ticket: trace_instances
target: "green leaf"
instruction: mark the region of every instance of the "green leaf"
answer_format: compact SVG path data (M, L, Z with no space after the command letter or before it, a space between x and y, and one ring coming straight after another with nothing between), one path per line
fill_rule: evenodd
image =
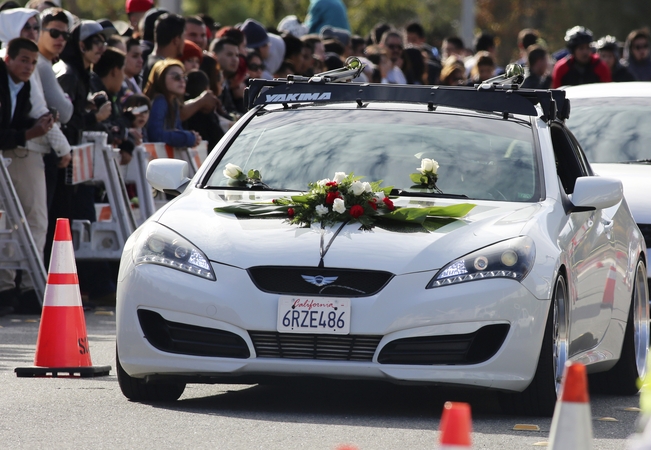
M411 181L417 184L425 184L425 186L428 182L428 180L426 176L420 173L411 173L410 176Z
M425 208L428 212L428 216L447 217L453 217L458 218L463 217L469 213L476 205L468 203L462 203L458 204L444 207L433 207Z
M295 202L296 203L307 203L310 201L311 197L312 196L304 195L299 195L295 196L291 196L291 200Z
M384 218L391 220L394 220L406 222L410 222L422 224L426 220L428 213L427 208L400 208L390 212L378 216Z

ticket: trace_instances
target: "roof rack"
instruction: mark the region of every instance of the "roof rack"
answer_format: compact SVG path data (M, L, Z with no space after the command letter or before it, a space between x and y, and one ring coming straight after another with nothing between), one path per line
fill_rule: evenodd
M343 68L307 77L289 75L286 79L263 80L259 79L250 80L249 85L245 92L245 102L249 109L261 105L271 104L310 103L341 103L356 102L360 107L369 102L393 102L427 104L429 110L434 110L439 106L443 106L482 112L498 112L506 117L510 114L533 116L540 115L535 105L539 105L544 114L540 117L545 121L562 120L569 118L570 106L563 90L544 90L522 89L518 86L522 81L524 72L521 66L509 65L505 74L488 80L476 86L436 86L353 83L346 82L357 76L365 67L358 58L349 58Z

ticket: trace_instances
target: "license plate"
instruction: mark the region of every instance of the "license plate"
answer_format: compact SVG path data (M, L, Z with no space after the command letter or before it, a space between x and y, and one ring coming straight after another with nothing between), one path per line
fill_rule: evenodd
M350 299L340 298L331 298L283 296L279 298L278 309L277 329L279 332L294 333L337 334L348 334L350 330L350 320L351 308Z

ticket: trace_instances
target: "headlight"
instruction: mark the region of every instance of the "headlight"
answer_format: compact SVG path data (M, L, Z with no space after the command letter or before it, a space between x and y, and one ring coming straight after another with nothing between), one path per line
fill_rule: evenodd
M142 230L134 247L134 259L136 265L145 264L156 264L172 268L214 281L216 277L208 259L198 248L182 237L168 228L154 222L151 222Z
M428 289L436 287L489 278L508 278L520 281L528 274L535 260L535 247L532 238L523 236L496 243L467 255L448 264L437 273L427 286Z

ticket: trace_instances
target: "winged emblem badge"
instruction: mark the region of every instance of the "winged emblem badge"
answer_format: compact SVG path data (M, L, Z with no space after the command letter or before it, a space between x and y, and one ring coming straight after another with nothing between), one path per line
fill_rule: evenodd
M314 276L305 275L301 275L305 281L318 287L321 287L332 283L337 280L338 276L330 277L325 277L320 275Z

